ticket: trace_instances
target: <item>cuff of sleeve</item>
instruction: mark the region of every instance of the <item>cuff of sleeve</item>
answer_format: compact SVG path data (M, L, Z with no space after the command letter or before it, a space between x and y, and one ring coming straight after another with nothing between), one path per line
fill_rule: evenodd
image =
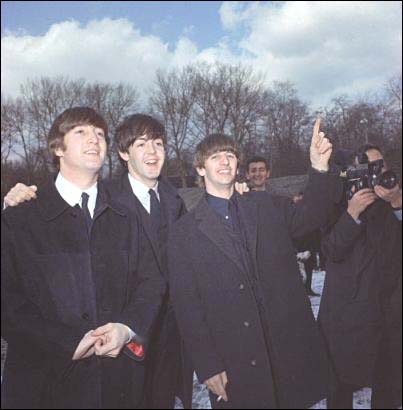
M208 369L201 370L195 369L196 374L198 379L200 383L203 383L208 380L212 377L221 373L225 371L226 370L224 366L219 366L219 367Z
M329 169L318 169L311 166L310 171L312 172L310 173L319 174L330 174Z
M343 216L342 215L341 221L347 230L350 230L352 234L353 234L360 231L361 227L363 224L361 220L359 219L356 220L346 211Z
M135 337L136 335L134 331L129 327L126 325L124 326L127 328L129 336L128 337L128 341L127 339L126 344L130 343Z

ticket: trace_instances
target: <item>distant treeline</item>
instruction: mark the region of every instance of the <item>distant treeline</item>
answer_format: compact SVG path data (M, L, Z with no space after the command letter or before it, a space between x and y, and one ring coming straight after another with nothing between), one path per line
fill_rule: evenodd
M123 83L115 84L72 80L64 77L31 79L21 86L21 95L17 98L1 97L1 167L2 197L18 180L30 184L39 182L53 171L46 143L47 133L55 117L65 109L73 106L84 105L94 108L106 118L110 129L111 145L104 171L105 176L110 177L119 172L120 166L113 140L115 128L125 116L137 112L149 113L160 119L166 127L168 142L167 150L168 159L164 174L177 176L186 187L186 176L192 175L192 156L196 144L206 135L215 132L222 132L233 136L242 147L245 156L259 154L268 158L274 177L279 176L303 174L308 170L308 151L314 118L319 114L298 96L297 90L291 82L274 82L268 87L262 75L256 74L250 66L208 65L188 65L181 70L157 72L154 85L150 91L146 104L140 104L140 92L131 85ZM331 139L336 149L340 147L354 149L368 141L380 145L388 156L394 157L394 163L401 168L402 122L401 77L388 79L383 88L355 101L343 96L333 99L329 106L321 108L322 128Z

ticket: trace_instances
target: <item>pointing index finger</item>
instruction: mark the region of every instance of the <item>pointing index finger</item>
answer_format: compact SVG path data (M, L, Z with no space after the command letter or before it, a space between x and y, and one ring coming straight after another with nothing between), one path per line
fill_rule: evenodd
M312 142L317 142L319 137L320 123L321 122L320 118L317 118L314 125L313 131L313 135Z

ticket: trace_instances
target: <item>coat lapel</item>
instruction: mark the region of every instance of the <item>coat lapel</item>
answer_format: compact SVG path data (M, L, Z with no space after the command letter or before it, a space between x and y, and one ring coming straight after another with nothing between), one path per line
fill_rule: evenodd
M160 179L158 189L159 193L161 202L165 211L166 220L169 227L177 221L181 217L184 212L184 203L180 197L178 191L164 178Z
M246 196L237 195L238 208L241 221L242 229L245 229L246 238L248 249L252 254L253 261L256 261L257 253L257 204Z
M230 239L226 230L216 213L209 206L205 197L203 197L195 209L195 217L199 224L198 227L202 233L206 236L238 267L242 273L244 269L236 254L236 251L231 240Z
M122 177L120 187L119 197L118 200L123 203L131 210L136 213L139 219L150 242L155 256L157 260L160 270L162 270L161 258L157 239L154 236L151 225L151 220L149 215L146 210L143 206L140 201L133 192L128 178L128 174L126 172Z

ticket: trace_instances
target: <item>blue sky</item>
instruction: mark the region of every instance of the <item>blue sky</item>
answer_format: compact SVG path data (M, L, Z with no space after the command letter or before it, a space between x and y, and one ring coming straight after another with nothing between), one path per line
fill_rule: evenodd
M2 25L1 29L2 35L8 31L15 32L25 32L35 36L44 35L52 24L74 19L84 24L91 20L106 18L116 19L121 18L126 18L133 22L144 34L156 35L168 42L173 42L181 35L186 32L190 38L203 48L213 46L218 39L224 34L220 21L219 10L222 2L218 1L114 1L28 1L3 1L1 9Z
M398 1L358 1L340 2L316 1L280 2L234 1L228 2L206 1L163 2L157 1L104 2L2 1L1 74L3 95L18 96L21 85L29 78L64 76L104 82L126 82L136 87L145 100L153 84L157 70L177 70L189 64L208 63L246 64L253 67L255 71L263 76L268 86L274 81L292 81L304 100L318 106L328 104L332 98L345 94L354 98L379 91L390 77L402 74L402 4Z

